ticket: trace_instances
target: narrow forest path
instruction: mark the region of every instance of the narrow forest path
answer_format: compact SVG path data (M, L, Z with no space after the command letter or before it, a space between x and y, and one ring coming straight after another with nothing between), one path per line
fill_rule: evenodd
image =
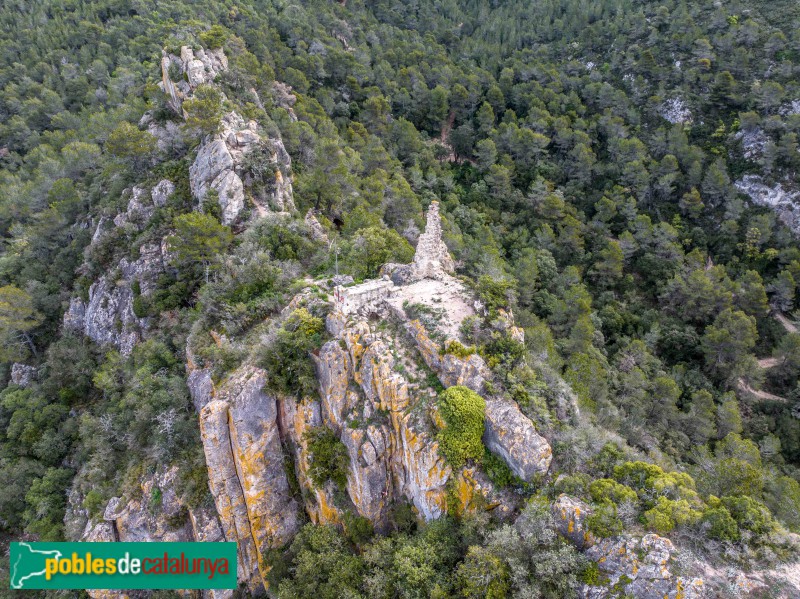
M772 368L776 366L780 363L780 359L773 357L763 358L758 360L758 365L763 369L768 369Z
M772 394L768 392L754 389L747 384L741 377L737 382L737 386L739 390L752 395L762 400L775 401L785 403L789 402L786 398Z
M792 333L798 333L798 327L791 322L786 316L779 312L775 314L775 319L783 325L787 332Z

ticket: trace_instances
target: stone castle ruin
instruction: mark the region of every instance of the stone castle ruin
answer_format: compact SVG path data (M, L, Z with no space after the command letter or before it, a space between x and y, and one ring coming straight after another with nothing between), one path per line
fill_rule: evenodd
M448 306L444 324L455 336L458 325L463 318L474 313L474 308L466 300L468 294L459 281L453 276L454 262L442 238L442 230L438 201L433 201L427 212L427 222L425 231L419 238L413 262L405 265L391 263L383 266L381 279L370 280L350 287L337 286L334 291L334 308L346 315L362 313L372 314L390 311L402 311L404 303L421 304L431 307Z

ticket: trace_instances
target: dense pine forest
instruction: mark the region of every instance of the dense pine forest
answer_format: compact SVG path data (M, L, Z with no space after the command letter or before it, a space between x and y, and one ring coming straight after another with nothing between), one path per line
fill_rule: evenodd
M333 0L5 0L0 8L0 525L4 553L10 540L79 540L109 513L112 498L141 503L148 518L158 520L169 495L181 508L161 519L178 529L194 510L220 511L190 372L201 364L218 399L244 363L265 371L264 394L309 405L323 400L323 418L300 443L311 470L301 473L279 415L287 497L305 506L292 537L258 547L262 586L243 584L235 596L314 597L655 597L628 576L613 576L592 555L588 540L663 538L675 546L674 575L706 580L708 597L792 597L791 566L800 556L800 146L800 8L790 1L504 0L412 0L408 2ZM436 309L406 301L405 314L424 325L443 357L481 359L490 373L480 394L446 382L434 367L403 365L405 341L393 347L397 372L431 393L431 428L449 472L474 472L499 499L468 508L452 475L443 512L432 517L398 493L374 518L357 507L345 433L379 425L385 408L336 428L325 425L319 348L339 342L331 324L333 288L381 278L386 263L411 263L431 205L437 206L457 281L481 307L450 332ZM552 464L527 478L484 440L483 395L514 404L552 448ZM245 203L237 211L197 165L210 140L257 129L260 140L235 165ZM555 504L567 497L588 509L579 543L559 533ZM109 327L70 324L102 289L111 300ZM220 67L199 86L192 82L184 47ZM365 324L387 339L405 339L402 327L383 317ZM170 183L146 211L138 193ZM164 81L191 86L177 106ZM326 518L318 498L325 488L338 516ZM159 254L159 272L145 273L151 250ZM0 566L0 587L8 586L7 560Z

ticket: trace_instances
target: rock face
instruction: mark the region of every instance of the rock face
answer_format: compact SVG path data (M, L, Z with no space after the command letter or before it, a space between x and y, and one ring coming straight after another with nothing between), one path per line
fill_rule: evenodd
M221 72L228 70L228 60L222 49L208 50L200 49L195 51L187 46L182 46L180 56L163 52L161 61L162 75L161 88L169 97L169 106L179 115L183 116L182 104L189 94L200 85L212 83ZM172 80L173 75L177 79L177 83Z
M682 98L677 97L669 99L662 103L658 109L659 115L672 124L690 124L693 120L693 115L686 103Z
M21 387L28 387L37 377L37 370L35 367L19 363L13 363L11 370L11 381L12 383Z
M278 408L276 399L264 393L265 373L260 369L246 365L233 373L216 391L216 398L205 405L200 412L201 432L209 475L209 482L225 537L238 542L240 577L254 592L262 583L266 571L259 572L265 551L287 544L299 528L299 505L290 495L278 425Z
M515 402L498 397L486 396L486 401L484 442L489 449L504 459L515 474L526 481L531 481L535 475L546 473L552 459L552 451L547 441L537 433L533 424L521 411ZM480 356L475 354L465 357L460 357L450 354L440 355L438 345L431 341L424 329L418 321L412 321L406 325L407 330L411 333L423 358L430 368L436 372L445 386L463 385L480 394L486 395L484 383L491 378L491 373Z
M207 369L191 369L187 376L187 383L195 410L199 413L207 404L211 402L214 396L214 385L211 376L211 372Z
M163 239L160 243L149 243L140 245L137 259L121 258L115 270L102 276L90 286L87 303L79 298L72 298L63 318L63 325L66 330L86 335L101 345L113 345L124 355L129 355L149 324L148 318L137 317L134 311L135 285L143 297L149 296L156 288L158 278L167 268L169 260L166 243ZM97 244L114 227L141 230L153 215L157 207L163 206L176 187L170 180L163 180L150 190L140 187L132 187L127 209L113 219L101 218L91 244Z
M594 545L595 539L587 527L585 522L592 512L590 507L581 500L561 494L553 504L551 510L555 519L558 532L573 543L579 549L584 550Z
M261 137L256 121L246 122L237 112L230 112L222 118L219 132L206 138L201 144L196 158L190 169L190 183L192 194L201 205L210 189L217 192L223 224L229 225L235 222L245 209L246 203L245 189L249 190L257 215L262 216L268 213L294 210L291 176L291 160L280 139ZM198 86L213 83L217 76L228 70L228 61L222 49L210 50L201 48L197 50L184 46L178 56L164 52L162 56L162 80L160 85L169 98L168 104L176 114L184 118L183 102L190 98ZM168 150L175 135L169 130L170 124L160 125L154 122L151 114L144 119L149 131L158 138L161 150ZM291 105L294 99L287 86L278 85L275 89L278 97L292 114ZM255 167L246 172L245 155L256 152ZM253 90L256 103L260 104L257 93Z
M158 244L145 244L140 247L140 257L133 261L123 258L119 263L117 278L106 274L89 287L89 301L85 303L76 298L72 299L69 308L64 317L64 325L66 329L81 332L99 344L116 346L123 355L129 355L147 327L148 319L136 317L133 309L134 293L132 286L134 282L138 283L142 295L149 295L155 288L158 275L164 271L166 266L165 248Z
M749 196L755 204L768 207L774 210L779 217L796 235L800 235L800 191L785 190L782 184L778 183L772 187L767 186L759 175L746 175L741 179L735 182L737 189Z
M145 478L141 485L139 498L126 501L119 497L112 498L105 508L103 519L112 524L115 540L129 542L150 542L155 541L178 542L186 542L194 540L187 509L180 502L174 488L178 468L174 467L153 476Z
M515 402L495 397L486 399L484 443L489 450L503 458L514 473L524 481L531 481L537 475L547 473L552 459L552 453L549 443L537 433L531 421L521 411Z
M245 156L254 151L258 152L258 158L266 164L258 164L258 170L270 171L258 197L252 196L257 209L261 215L271 211L280 212L294 209L291 181L291 160L280 139L262 138L258 132L258 124L254 121L247 122L234 111L222 118L220 133L206 139L201 145L196 158L190 169L190 184L192 193L197 200L202 202L209 190L216 190L221 210L223 224L231 224L238 218L245 206L245 186L243 178L248 181L252 174L245 172Z
M350 499L360 515L370 519L378 529L386 525L387 507L399 498L406 498L426 520L440 516L446 508L445 486L452 472L439 455L433 430L424 417L420 396L410 392L408 380L396 371L397 362L386 340L370 331L367 321L356 318L350 322L342 312L335 312L328 316L327 326L338 338L324 345L315 361L320 386L322 423L338 433L350 456L347 490ZM403 351L395 345L394 352Z
M108 503L101 518L87 523L80 540L90 542L220 542L226 540L215 511L204 507L190 509L182 503L176 492L175 487L178 470L174 466L143 478L134 498L113 497ZM110 599L124 596L121 592L110 590L88 590L89 595L94 599ZM233 594L233 590L203 590L203 596L212 599L229 599Z
M584 587L582 596L588 599L603 599L614 596L616 592L612 587L621 582L621 590L628 595L640 599L662 599L666 597L670 599L699 599L706 596L703 580L698 578L689 579L674 575L670 569L676 553L676 549L670 540L654 534L648 534L641 538L628 538L602 539L586 551L587 556L597 562L600 570L609 577L609 585Z

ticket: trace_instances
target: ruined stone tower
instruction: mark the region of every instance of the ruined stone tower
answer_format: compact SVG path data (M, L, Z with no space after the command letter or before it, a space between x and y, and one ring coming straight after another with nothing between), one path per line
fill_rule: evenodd
M436 279L440 278L442 274L450 274L454 272L454 263L445 244L442 239L442 232L438 201L432 201L427 213L427 222L425 231L419 238L412 267L412 280L417 280L429 278Z

